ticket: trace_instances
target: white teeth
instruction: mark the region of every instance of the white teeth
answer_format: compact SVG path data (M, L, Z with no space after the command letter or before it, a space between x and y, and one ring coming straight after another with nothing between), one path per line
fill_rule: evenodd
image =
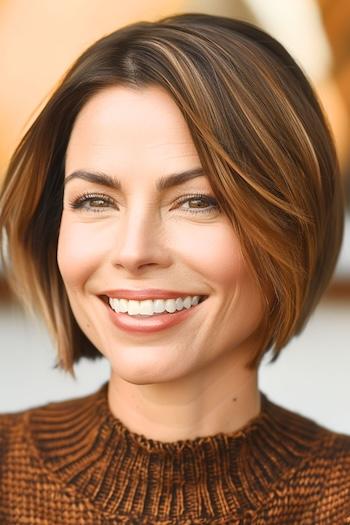
M139 301L133 300L129 300L128 305L128 314L131 315L137 315L140 313L139 310L140 308Z
M118 299L110 298L109 299L109 303L111 307L114 311L119 311L118 308L118 304L119 300Z
M190 298L189 296L184 299L184 306L187 310L188 309L191 307L192 303L191 296Z
M154 300L153 303L154 313L163 313L165 310L165 301L160 299L156 299L158 300Z
M188 309L198 304L201 296L188 296L185 298L169 299L165 300L161 299L152 300L150 299L142 301L121 299L113 298L109 298L109 303L112 309L116 312L126 313L131 316L140 315L150 316L155 314L159 314L165 312L172 313L183 310L184 308Z
M128 310L128 301L125 299L116 299L117 302L118 300L119 306L119 310L116 310L123 313L126 313ZM113 309L113 306L112 307Z
M174 313L176 310L176 304L174 299L167 299L165 303L165 308L168 313Z
M153 301L151 300L146 300L144 301L140 301L140 304L139 313L145 315L152 315L153 313Z
M179 311L183 309L184 307L184 302L181 298L177 298L175 302L176 308Z

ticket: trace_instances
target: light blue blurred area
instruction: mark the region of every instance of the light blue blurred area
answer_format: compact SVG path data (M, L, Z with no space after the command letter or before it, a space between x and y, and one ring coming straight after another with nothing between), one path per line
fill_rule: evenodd
M284 349L278 361L273 364L268 364L269 355L264 358L259 374L259 382L261 390L277 403L305 415L334 430L350 434L350 300L346 302L321 302L311 318L304 332ZM54 368L55 360L55 351L44 327L39 321L26 316L18 307L0 308L0 412L12 412L43 404L55 400L67 399L84 395L94 391L109 378L109 364L103 359L92 362L84 359L76 367L76 380L62 371ZM337 269L337 275L341 277L350 276L350 217L348 217L344 242Z

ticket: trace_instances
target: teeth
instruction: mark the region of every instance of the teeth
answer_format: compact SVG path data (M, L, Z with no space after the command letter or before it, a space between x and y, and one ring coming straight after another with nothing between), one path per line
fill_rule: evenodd
M191 297L186 297L184 300L184 306L187 310L188 309L191 307L192 303Z
M163 300L158 299L151 302L153 302L153 308L154 308L153 312L156 313L161 313L165 311L165 301Z
M131 316L140 315L150 316L155 314L159 314L164 312L173 313L184 309L188 309L198 304L201 296L188 296L184 298L169 299L164 300L162 299L138 301L136 300L132 300L109 298L109 303L112 309L117 312L126 313Z
M180 299L182 298L177 298L175 302L176 310L180 311L181 310L184 308L184 300Z
M146 301L139 302L139 314L148 315L152 315L153 313L153 304L152 300L144 300Z
M140 313L139 310L139 301L131 300L128 303L128 314L131 315L137 315Z
M114 301L117 303L116 306L119 306L118 311L122 313L126 313L128 310L128 301L125 299L114 299L116 300L110 299L110 301ZM112 308L114 307L111 304Z
M165 308L168 313L174 313L176 310L176 303L174 299L167 299L165 303Z

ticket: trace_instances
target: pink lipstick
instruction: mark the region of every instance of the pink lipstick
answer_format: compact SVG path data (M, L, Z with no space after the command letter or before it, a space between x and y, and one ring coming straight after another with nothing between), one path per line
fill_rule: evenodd
M142 334L158 332L173 327L191 317L200 311L201 305L208 296L201 296L200 302L196 305L192 305L190 308L181 310L173 313L164 312L159 314L153 314L152 316L136 315L131 315L124 313L114 311L110 306L108 300L104 302L108 311L109 318L115 326L124 331L132 333L138 333ZM172 297L185 297L190 294L177 291ZM154 295L154 290L152 290L152 296L147 290L148 296L144 299L156 298L160 298L160 295ZM119 289L117 298L128 298ZM162 298L171 298L169 292L162 292ZM133 300L144 300L139 297L146 297L137 292L137 298ZM108 296L112 298L113 295Z

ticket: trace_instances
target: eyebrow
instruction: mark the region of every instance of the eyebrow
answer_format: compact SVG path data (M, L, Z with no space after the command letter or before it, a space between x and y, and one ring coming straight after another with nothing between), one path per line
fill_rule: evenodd
M81 179L85 181L105 186L115 190L120 191L122 188L121 182L115 177L102 172L89 171L83 170L77 170L66 177L63 184L65 185L72 180L77 179ZM200 176L205 176L204 171L202 167L197 167L192 169L160 177L156 184L156 189L160 192L183 183Z

